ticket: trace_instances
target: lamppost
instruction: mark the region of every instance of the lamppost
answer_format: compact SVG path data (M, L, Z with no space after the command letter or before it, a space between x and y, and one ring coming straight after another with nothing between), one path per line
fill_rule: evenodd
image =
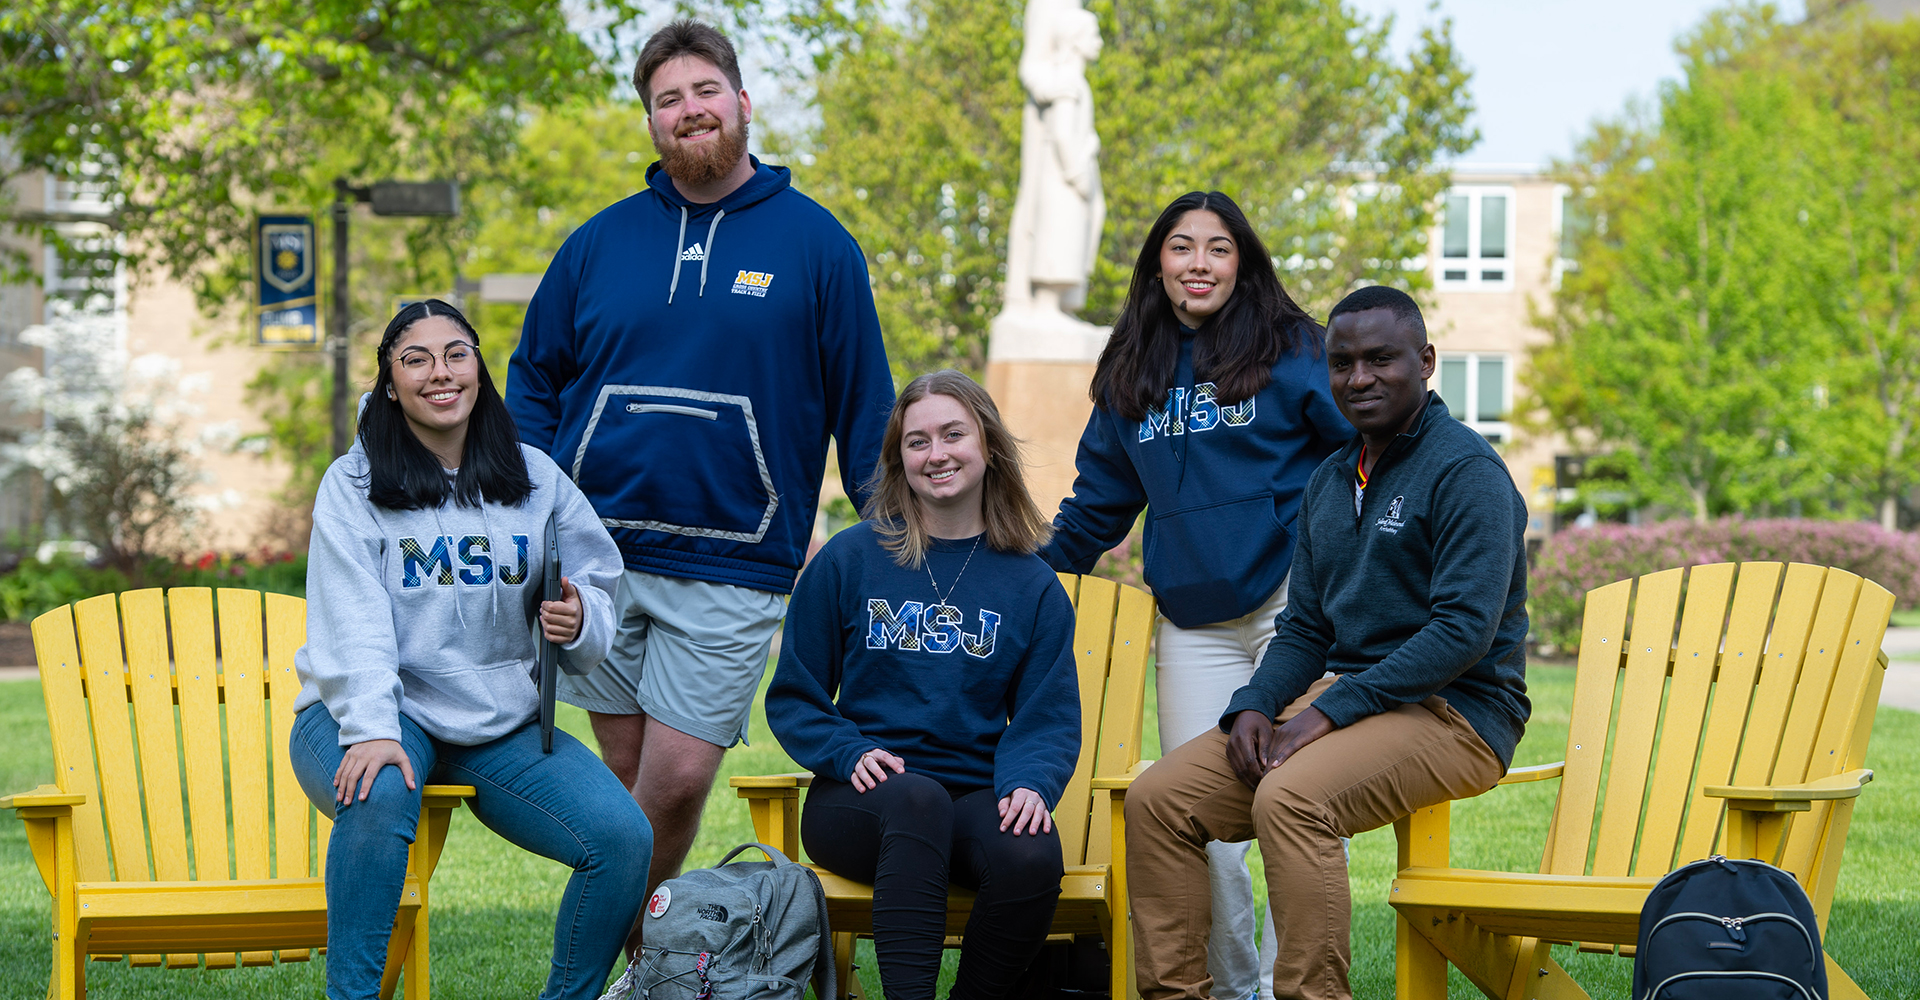
M348 349L349 329L349 222L352 202L369 203L374 215L396 217L449 217L459 215L458 182L433 181L425 182L380 181L368 186L354 186L344 178L334 179L336 197L332 207L334 257L332 327L330 341L334 370L331 404L332 453L335 458L347 452L349 437Z

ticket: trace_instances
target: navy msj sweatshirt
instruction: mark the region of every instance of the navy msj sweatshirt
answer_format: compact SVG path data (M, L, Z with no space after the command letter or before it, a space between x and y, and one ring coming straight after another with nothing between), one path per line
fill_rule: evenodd
M590 500L632 570L782 592L790 591L811 534L830 433L837 444L843 487L858 504L876 459L894 394L862 251L829 212L791 187L789 171L755 161L754 177L719 203L687 202L657 163L648 169L648 188L601 211L569 237L551 263L532 302L511 365L506 398L522 440L550 454Z
M1165 404L1149 411L1145 421L1130 421L1103 405L1095 407L1079 444L1074 490L1054 520L1055 536L1038 554L1057 571L1087 573L1101 554L1123 541L1143 507L1149 510L1144 539L1145 578L1163 615L1182 628L1235 619L1260 607L1286 577L1294 555L1293 527L1302 493L1315 467L1354 433L1332 399L1319 326L1304 321L1294 330L1299 341L1312 347L1285 351L1273 366L1269 384L1253 397L1230 405L1218 401L1213 382L1195 382L1192 363L1194 332L1183 329L1177 370Z
M1076 612L1054 573L1034 556L997 552L976 539L933 540L923 566L905 569L882 547L871 523L864 521L835 534L806 567L790 601L778 663L764 703L770 728L793 760L817 773L847 782L861 754L878 747L902 757L909 771L924 774L957 791L992 787L999 798L1025 786L1056 807L1079 757L1081 736L1078 678L1071 650Z

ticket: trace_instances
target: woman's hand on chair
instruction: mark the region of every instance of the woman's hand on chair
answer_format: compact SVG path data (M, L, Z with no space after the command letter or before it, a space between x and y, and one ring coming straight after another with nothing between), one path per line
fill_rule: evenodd
M344 804L354 797L356 783L358 801L365 801L380 770L387 765L399 766L409 791L417 787L410 759L401 744L396 740L378 739L354 744L347 749L333 779L336 803Z
M558 645L564 645L573 641L579 634L583 618L583 608L578 591L564 575L561 579L562 599L558 601L542 601L540 608L540 619L544 635L550 641Z
M889 767L895 773L904 773L905 767L904 759L879 748L874 748L864 753L857 763L849 780L858 793L864 793L887 779L886 771Z
M1014 790L1010 795L999 800L998 808L1002 821L999 829L1004 833L1010 829L1017 836L1023 833L1034 835L1053 830L1050 813L1042 797L1036 791L1022 787Z

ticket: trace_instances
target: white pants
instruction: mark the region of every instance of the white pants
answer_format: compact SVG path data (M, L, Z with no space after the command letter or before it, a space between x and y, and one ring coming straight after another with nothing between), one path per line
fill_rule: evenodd
M1284 579L1279 588L1260 608L1241 618L1182 630L1162 617L1158 624L1156 675L1159 735L1163 754L1216 727L1234 692L1249 680L1275 633L1275 617L1286 607L1288 586ZM1257 996L1272 997L1275 938L1272 914L1267 913L1256 949L1252 882L1246 859L1252 842L1232 843L1216 841L1208 845L1212 924L1207 967L1214 981L1211 995L1222 1000L1249 1000Z

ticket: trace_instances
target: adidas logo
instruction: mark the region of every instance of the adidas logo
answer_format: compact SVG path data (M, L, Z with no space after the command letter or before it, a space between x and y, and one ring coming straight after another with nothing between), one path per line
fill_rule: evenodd
M683 251L680 259L683 261L704 261L706 257L705 249L698 242Z

